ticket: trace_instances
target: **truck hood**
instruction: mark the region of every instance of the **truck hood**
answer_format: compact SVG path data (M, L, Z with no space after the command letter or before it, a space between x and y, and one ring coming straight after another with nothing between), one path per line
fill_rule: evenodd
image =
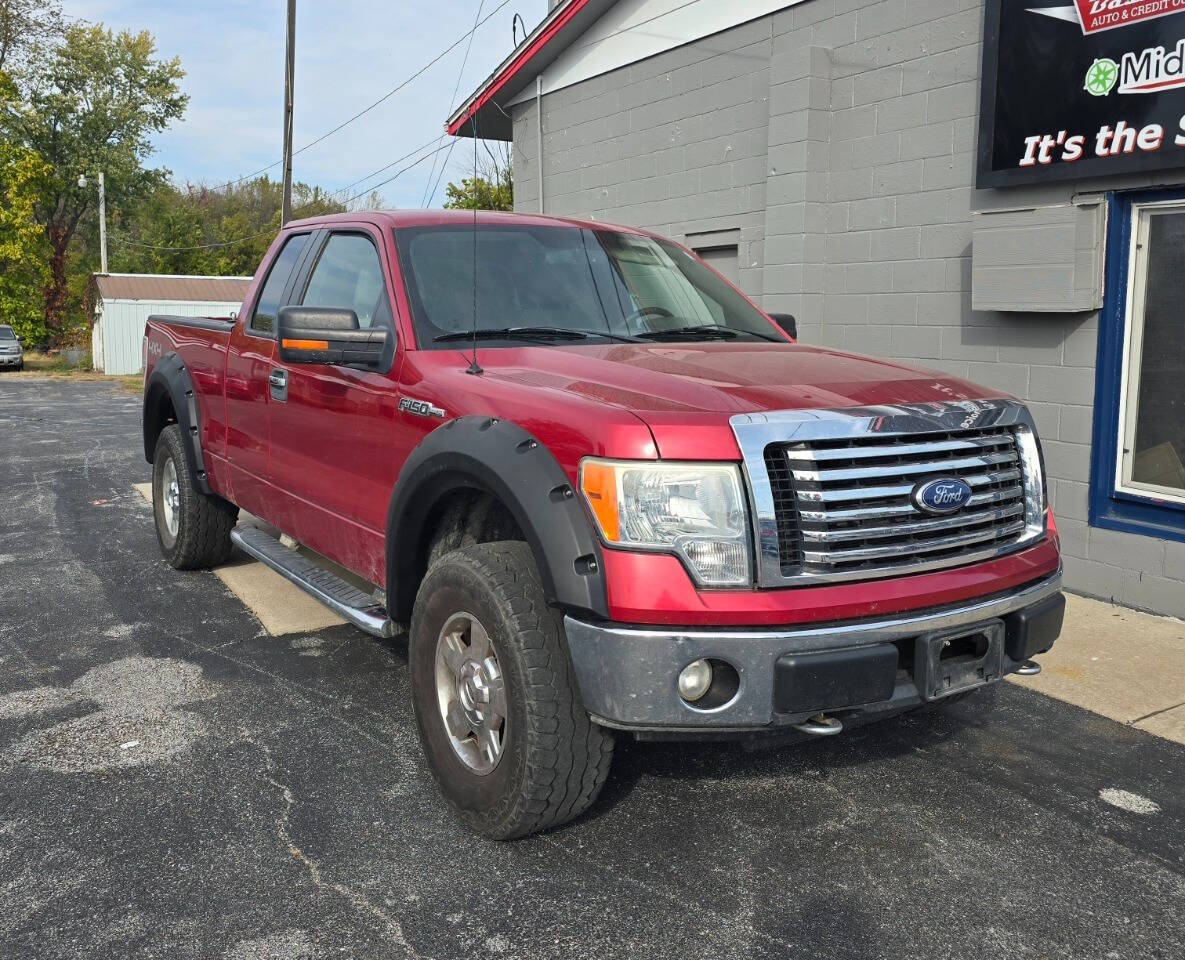
M948 375L863 356L796 344L715 343L542 347L483 351L481 358L487 374L539 388L559 389L600 403L622 407L642 417L712 413L725 415L804 408L836 408L853 406L979 399L1000 395Z
M707 342L692 344L631 344L530 347L485 350L480 353L486 377L502 379L535 390L554 390L605 406L629 411L649 426L661 458L739 458L728 419L736 414L786 410L979 400L1000 397L1000 393L942 373L864 356L797 344Z

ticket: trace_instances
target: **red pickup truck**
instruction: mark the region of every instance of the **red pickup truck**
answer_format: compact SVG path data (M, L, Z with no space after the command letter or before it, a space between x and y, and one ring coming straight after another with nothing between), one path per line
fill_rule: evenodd
M274 242L236 319L152 317L145 332L144 453L152 465L156 529L165 559L182 570L226 561L237 544L366 631L389 638L409 624L410 683L424 752L445 797L472 829L497 838L519 836L565 822L590 806L606 778L615 737L819 736L973 690L1015 671L1037 672L1033 656L1051 648L1063 621L1059 551L1034 421L1022 403L948 375L795 343L788 317L772 319L690 251L655 234L593 222L504 214L381 212L320 218L288 224ZM265 522L238 525L240 508Z

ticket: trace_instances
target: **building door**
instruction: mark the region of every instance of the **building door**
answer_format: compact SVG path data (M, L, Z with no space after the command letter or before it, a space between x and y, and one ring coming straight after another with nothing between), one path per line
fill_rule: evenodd
M1185 503L1185 288L1185 202L1176 201L1133 206L1127 317L1121 385L1120 433L1116 469L1116 488L1119 492Z
M695 250L699 257L739 288L739 259L737 246L724 246Z

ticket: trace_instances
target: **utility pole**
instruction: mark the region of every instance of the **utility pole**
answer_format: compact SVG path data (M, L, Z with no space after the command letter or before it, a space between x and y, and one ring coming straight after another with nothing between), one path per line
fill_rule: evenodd
M287 28L285 78L285 97L283 135L284 144L283 151L284 156L282 210L282 225L287 224L292 218L292 143L293 121L293 94L294 80L296 0L287 0Z
M100 273L107 274L108 270L105 200L105 179L103 171L98 171L98 178L99 221L100 237L100 252L101 266ZM78 178L77 184L80 189L85 189L88 183L86 173L81 173Z
M107 238L106 233L105 190L105 182L104 173L101 169L98 173L98 192L99 214L101 274L108 274Z

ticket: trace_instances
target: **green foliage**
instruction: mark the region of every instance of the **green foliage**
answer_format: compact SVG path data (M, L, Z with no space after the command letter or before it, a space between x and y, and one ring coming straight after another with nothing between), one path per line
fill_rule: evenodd
M59 36L64 28L60 5L56 0L0 0L0 70L8 69L22 61L33 48Z
M0 140L0 318L13 327L19 337L29 343L40 343L47 337L41 300L48 277L48 247L43 229L35 217L35 206L50 172L48 165L33 151Z
M453 209L509 211L513 210L513 182L510 167L499 167L488 176L480 176L462 179L460 186L452 182L446 185L446 199L443 205L446 209Z
M34 212L50 244L50 278L43 308L51 335L59 339L68 338L67 319L70 247L80 222L97 201L93 180L84 187L77 185L80 173L92 177L101 169L106 175L108 206L116 210L150 194L164 184L168 171L144 168L153 150L150 137L182 115L188 98L178 90L183 73L177 59L156 60L153 38L147 33L113 32L100 26L73 25L65 29L60 43L50 47L35 47L13 73L18 95L15 103L0 101L0 137L36 152L50 167Z
M281 184L264 177L221 190L170 184L168 170L149 168L153 136L183 114L187 100L178 87L183 74L177 59L158 59L149 33L112 32L99 25L64 25L58 0L0 0L0 317L33 343L88 344L91 317L87 309L90 276L100 268L97 182L99 170L105 174L110 271L250 276L280 227ZM344 211L344 206L320 188L299 183L292 190L295 216L304 217Z
M263 177L218 192L195 184L180 188L165 184L121 215L110 225L111 269L123 272L167 273L214 275L252 275L281 225L282 184ZM293 185L293 211L297 218L345 211L344 207L319 188L299 183Z

